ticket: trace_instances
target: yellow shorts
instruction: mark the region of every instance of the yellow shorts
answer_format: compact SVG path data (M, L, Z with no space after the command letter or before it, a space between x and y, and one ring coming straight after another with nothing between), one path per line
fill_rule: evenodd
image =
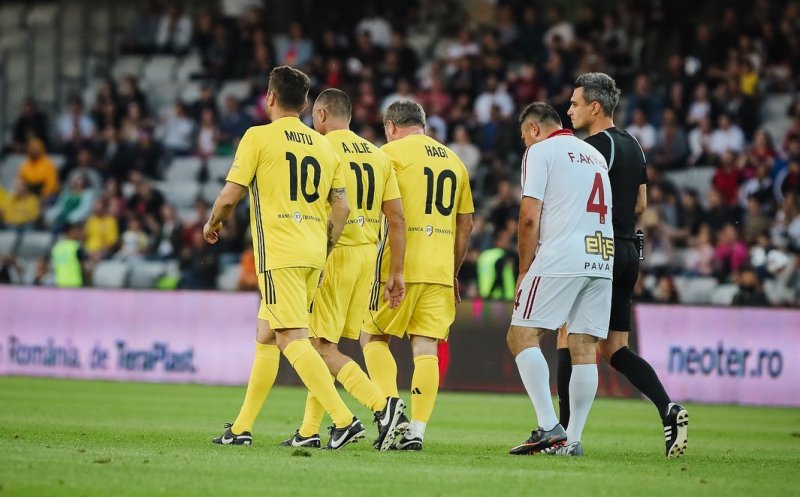
M455 319L455 304L453 287L439 284L419 283L411 283L406 285L406 291L405 298L397 309L390 309L388 303L380 299L376 308L371 306L363 331L373 335L389 335L402 337L406 334L415 335L439 339L447 339L450 327ZM380 295L384 292L381 284Z
M309 328L309 309L316 293L321 270L307 267L292 267L269 270L258 275L259 285L262 297L258 318L269 322L271 329L282 329Z
M322 283L315 296L310 320L309 333L311 337L322 338L337 344L341 338L358 339L368 309L370 294L375 275L376 245L368 245L336 247L327 260Z

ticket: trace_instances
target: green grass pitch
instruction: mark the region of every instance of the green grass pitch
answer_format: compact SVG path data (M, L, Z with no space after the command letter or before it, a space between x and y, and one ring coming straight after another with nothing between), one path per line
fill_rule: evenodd
M607 496L711 495L715 496L800 495L800 410L691 405L689 454L680 460L664 459L662 429L652 406L647 401L598 399L583 437L587 456L581 459L508 456L508 447L525 439L535 420L527 396L451 393L440 394L423 453L375 452L369 442L376 434L369 413L345 395L346 400L369 427L366 440L334 453L288 449L275 446L298 426L306 393L298 388L277 388L271 393L255 429L255 444L250 447L214 446L209 441L222 431L222 423L234 419L244 392L243 388L182 385L135 384L0 377L0 496L280 496L419 496L537 495L568 491L568 495Z

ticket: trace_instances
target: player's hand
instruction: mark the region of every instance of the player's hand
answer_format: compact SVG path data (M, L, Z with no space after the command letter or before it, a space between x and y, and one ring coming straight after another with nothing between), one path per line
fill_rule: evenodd
M388 301L390 309L393 309L399 306L405 295L405 282L402 273L390 273L384 287L384 301Z
M457 277L455 277L454 280L454 295L455 303L458 304L462 301L460 293L460 287L459 282Z
M203 230L203 235L206 242L210 244L214 244L218 242L219 238L219 233L222 227L222 223L217 223L213 225L209 221L204 225Z

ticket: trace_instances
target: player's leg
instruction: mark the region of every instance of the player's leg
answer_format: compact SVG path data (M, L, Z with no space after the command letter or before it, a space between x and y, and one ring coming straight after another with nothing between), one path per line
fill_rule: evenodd
M233 424L226 426L226 432L221 436L214 439L214 443L223 444L248 445L252 444L252 432L254 423L276 379L279 367L280 351L277 346L274 333L266 320L259 318L257 322L257 332L254 357L245 397L238 416ZM264 305L262 300L262 310Z
M568 344L568 335L566 326L562 326L558 331L557 344L557 388L559 408L559 422L564 428L568 427L570 415L569 404L569 385L572 369L571 357Z
M548 278L527 274L522 280L518 294L507 339L510 352L514 355L523 383L536 412L538 428L532 432L529 439L510 450L511 454L520 455L538 452L564 443L566 435L556 416L550 392L549 367L541 351L540 340L546 330L558 330L567 319L571 304L575 297L577 290L570 284L571 278Z
M383 396L390 397L399 397L397 385L397 365L389 346L391 336L387 335L375 335L363 330L360 337L360 342L366 365L369 376L381 392Z
M671 457L679 457L686 450L688 431L688 413L685 408L672 402L656 373L648 362L629 348L629 334L632 327L631 314L633 290L638 276L638 255L634 244L619 244L615 259L614 278L608 339L599 341L598 348L600 353L611 366L622 374L655 405L664 426L666 443L666 456Z
M330 378L330 373L322 358L310 343L308 336L309 315L308 311L317 288L320 271L307 268L287 268L267 272L275 291L273 303L267 302L267 308L276 323L275 328L277 345L298 374L305 385L330 415L334 425L327 448L336 449L363 436L365 431L363 426L343 402Z

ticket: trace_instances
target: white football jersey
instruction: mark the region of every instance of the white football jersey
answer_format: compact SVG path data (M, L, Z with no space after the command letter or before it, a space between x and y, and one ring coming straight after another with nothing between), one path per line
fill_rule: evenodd
M608 176L608 169L605 159L594 147L575 137L570 130L563 129L551 134L547 139L528 148L524 156L522 166L522 195L543 201L539 240L535 258L528 272L534 275L556 277L588 276L613 278L614 238L612 223L612 192Z

